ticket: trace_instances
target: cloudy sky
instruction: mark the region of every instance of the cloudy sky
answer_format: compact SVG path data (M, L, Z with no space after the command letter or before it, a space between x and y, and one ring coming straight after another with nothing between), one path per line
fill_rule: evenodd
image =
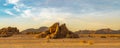
M21 30L23 30L29 28L38 28L42 26L49 26L56 22L60 22L62 25L62 23L66 23L68 28L73 31L86 29L94 30L103 28L120 29L120 0L0 0L0 28L6 27L10 26L17 27Z

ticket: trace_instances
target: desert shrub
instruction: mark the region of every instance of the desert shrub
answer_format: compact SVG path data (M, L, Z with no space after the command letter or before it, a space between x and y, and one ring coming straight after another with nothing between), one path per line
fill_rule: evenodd
M91 42L88 44L93 45L93 43Z
M101 38L106 38L106 36L101 36Z
M87 42L90 44L88 45L93 45L95 43L92 41Z
M80 41L83 43L87 43L87 41L83 40L84 41Z

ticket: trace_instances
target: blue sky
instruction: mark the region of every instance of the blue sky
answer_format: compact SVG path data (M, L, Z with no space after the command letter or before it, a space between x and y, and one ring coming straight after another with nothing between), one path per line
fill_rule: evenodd
M15 26L22 30L28 28L32 27L35 28L39 28L41 26L49 26L55 22L66 23L67 23L68 27L73 31L75 31L81 29L96 29L105 28L120 29L120 0L0 0L0 23L1 21L0 27Z

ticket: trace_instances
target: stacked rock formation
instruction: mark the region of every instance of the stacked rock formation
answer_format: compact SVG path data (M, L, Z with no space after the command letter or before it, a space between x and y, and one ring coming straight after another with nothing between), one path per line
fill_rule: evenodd
M7 27L9 28L4 28L0 29L0 37L5 37L12 36L14 34L19 34L19 30L15 27Z
M47 31L41 33L36 36L38 38L48 38L52 39L63 38L78 38L80 37L76 34L75 34L67 29L66 25L64 24L63 23L60 27L59 23L56 23L54 24L50 27L49 28Z

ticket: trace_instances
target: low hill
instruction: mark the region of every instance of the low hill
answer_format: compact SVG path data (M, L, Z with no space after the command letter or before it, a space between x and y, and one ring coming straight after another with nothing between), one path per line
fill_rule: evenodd
M94 30L81 30L74 32L77 34L120 34L120 30L114 30L107 28L108 29L104 29Z
M49 29L47 28L49 27L42 26L44 27L41 27L37 29L32 28L21 31L22 34L37 34L41 32L43 32Z
M8 28L4 28L0 29L0 37L5 37L12 36L14 34L19 34L19 30L15 27L6 27Z

